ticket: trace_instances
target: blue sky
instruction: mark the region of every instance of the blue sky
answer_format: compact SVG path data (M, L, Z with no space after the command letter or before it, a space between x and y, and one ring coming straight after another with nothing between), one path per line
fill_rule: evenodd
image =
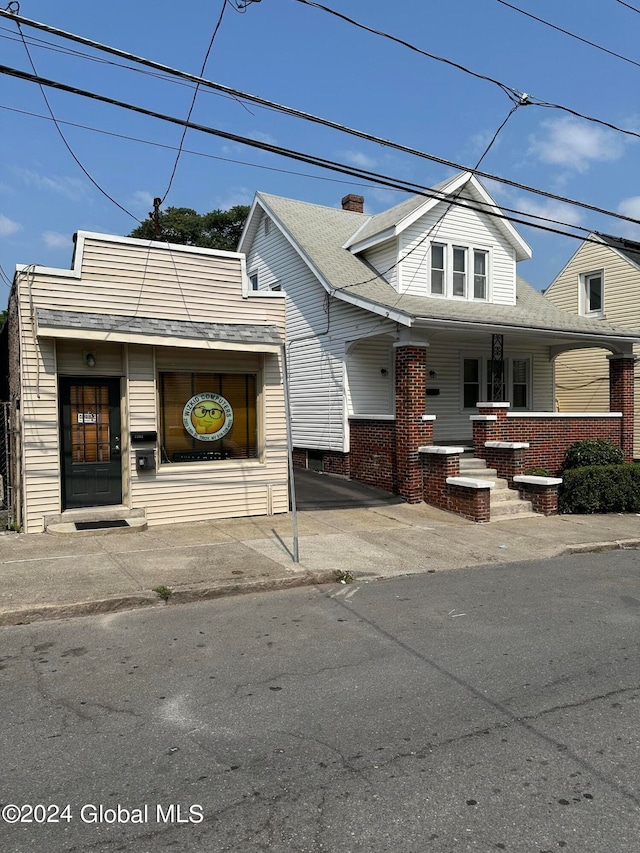
M357 29L296 0L261 0L240 14L228 6L210 56L205 77L467 165L473 165L509 110L512 103L497 87ZM634 130L640 130L640 110L634 97L640 83L640 67L613 58L526 18L494 0L390 3L386 0L325 0L327 6L532 95ZM137 223L98 192L73 161L50 121L0 108L3 154L0 181L0 263L11 278L17 262L69 267L73 233L79 229L127 235ZM639 141L553 110L530 106L516 111L482 165L489 172L640 219ZM373 187L189 130L184 153L166 205L191 207L201 212L250 202L256 189L336 207L346 192L362 192L368 212L377 212L406 198L404 193ZM108 5L74 0L31 0L22 3L20 14L197 74L222 5L222 0L183 4L167 0L112 0ZM429 186L449 176L448 169L418 158L201 90L192 120ZM165 194L175 155L173 150L63 125L73 151L98 183L137 218L146 219L153 196ZM193 93L184 85L32 45L31 52L40 75L185 118ZM516 5L639 62L640 16L614 0L515 0ZM177 146L182 128L64 93L47 92L57 118L167 146ZM640 238L633 225L492 183L488 187L499 203L618 235ZM538 288L546 288L580 243L520 226L535 255L520 267L520 273ZM0 106L45 115L46 109L37 86L2 75L0 79ZM0 19L4 65L31 70L12 21ZM81 49L26 27L25 35ZM1 285L0 302L5 302L9 287Z

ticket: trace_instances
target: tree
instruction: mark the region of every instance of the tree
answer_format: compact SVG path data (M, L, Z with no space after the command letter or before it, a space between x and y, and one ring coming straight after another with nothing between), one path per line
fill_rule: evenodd
M159 215L160 234L156 236L156 231L152 217L146 220L132 231L128 236L144 239L157 239L162 241L200 247L235 251L249 212L249 206L237 205L226 211L217 209L205 214L198 214L195 210L188 208L169 207Z

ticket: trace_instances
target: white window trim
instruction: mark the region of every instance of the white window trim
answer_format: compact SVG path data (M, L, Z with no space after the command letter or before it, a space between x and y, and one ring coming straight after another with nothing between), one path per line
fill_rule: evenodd
M434 298L483 303L488 303L492 301L492 252L490 247L484 245L470 244L465 245L459 241L448 241L435 239L430 242L426 258L427 288L427 295ZM432 245L442 246L444 250L444 293L440 294L431 292L432 252ZM465 296L457 296L453 294L453 249L465 249ZM483 252L486 256L486 293L484 298L475 298L474 293L474 252Z
M579 311L580 315L596 319L605 318L605 278L604 269L598 269L579 274ZM589 300L588 299L588 281L594 277L601 277L601 301L602 305L601 309L593 311L588 309Z
M249 286L249 290L255 292L259 290L259 271L256 269L248 273ZM254 284L254 278L255 280L255 287Z
M533 358L532 354L514 353L505 357L505 383L507 401L511 403L511 410L519 413L532 411L533 399ZM486 397L486 390L489 380L488 364L491 359L489 355L471 351L460 353L459 396L461 414L475 412L476 406L464 408L464 359L474 359L480 361L480 397ZM527 366L528 407L513 407L513 375L512 364L513 360L526 361Z

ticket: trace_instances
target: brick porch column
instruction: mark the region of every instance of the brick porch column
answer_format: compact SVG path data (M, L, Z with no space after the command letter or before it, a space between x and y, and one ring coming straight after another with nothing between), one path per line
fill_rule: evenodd
M432 443L433 427L432 422L423 420L426 404L426 347L413 344L395 344L395 405L397 482L398 494L409 503L416 503L422 501L422 468L418 452L419 447Z
M611 412L622 412L621 427L621 441L620 445L624 453L625 461L629 462L633 461L634 431L634 367L636 358L632 356L624 356L610 355L609 360L609 383L610 391L609 408Z

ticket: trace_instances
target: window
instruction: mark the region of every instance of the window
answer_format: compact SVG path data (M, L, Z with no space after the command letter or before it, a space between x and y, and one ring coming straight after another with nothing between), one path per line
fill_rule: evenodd
M479 401L492 401L492 360L479 357L464 357L462 361L462 407L465 411L474 409ZM510 403L512 410L527 410L531 408L531 359L526 357L512 357L504 360L503 364L502 387L502 396L503 400ZM484 388L484 395L480 392Z
M463 361L463 407L466 409L475 408L480 399L480 382L481 360L477 358L465 358Z
M265 236L269 234L270 232L270 221L269 217L265 217L264 222L264 232Z
M445 252L446 246L434 243L431 247L431 274L430 289L432 294L440 295L444 295L445 291Z
M161 463L207 462L226 459L257 458L257 383L255 374L205 373L168 373L161 373L159 378L160 392Z
M249 279L252 291L256 291L259 289L258 280L258 273L254 272L249 274Z
M431 295L462 299L487 300L489 292L489 250L463 246L432 243L430 253L429 291Z
M581 276L582 282L581 290L583 313L598 316L603 316L604 306L604 276L603 271L599 271Z
M474 299L478 299L483 300L487 298L487 251L474 250L473 254L474 258L474 288L473 295Z

